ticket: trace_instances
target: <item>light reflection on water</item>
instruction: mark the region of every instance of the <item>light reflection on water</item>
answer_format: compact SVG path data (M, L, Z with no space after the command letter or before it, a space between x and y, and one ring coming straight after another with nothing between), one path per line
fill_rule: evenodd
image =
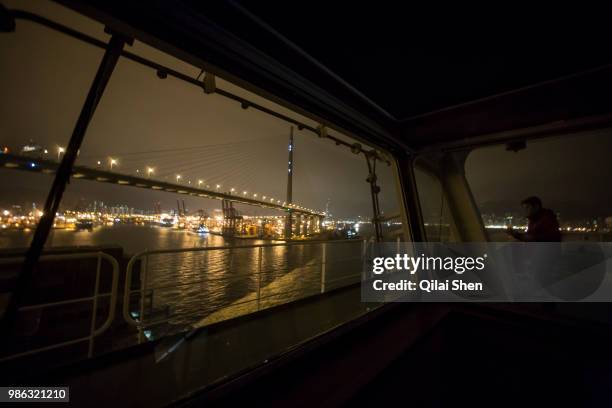
M322 244L255 248L243 248L151 255L147 255L147 281L144 312L145 321L170 320L167 324L152 327L155 337L176 332L197 324L205 318L215 321L258 310L257 293L261 298L258 307L265 308L321 292ZM239 246L269 243L261 240L227 240L220 236L209 234L201 236L192 232L160 227L125 225L98 227L91 231L53 230L46 246L94 246L113 245L122 247L125 253L130 255L146 250L224 246ZM360 258L362 247L359 241L348 243L327 243L325 280L327 289L358 281L359 277L352 279L340 279L348 274L358 274L362 266ZM28 246L31 237L31 232L0 230L0 248ZM132 311L139 311L139 296L136 292L132 297Z
M240 248L181 253L151 255L147 257L147 305L144 311L145 321L169 320L169 325L158 325L157 333L170 333L194 325L213 314L225 310L231 311L224 318L258 309L258 292L260 297L259 307L264 308L321 292L322 254L322 244L257 248ZM333 281L348 274L359 274L362 266L360 258L362 247L361 242L332 244L328 243L326 273L327 289L358 281L359 277L338 282ZM223 318L215 318L212 322Z

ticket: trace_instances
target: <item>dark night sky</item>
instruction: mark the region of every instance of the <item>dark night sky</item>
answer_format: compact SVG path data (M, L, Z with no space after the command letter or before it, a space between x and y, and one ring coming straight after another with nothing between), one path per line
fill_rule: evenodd
M81 150L80 163L93 165L97 159L106 162L110 156L118 158L120 171L130 173L147 165L154 166L159 177L181 174L184 180L204 179L209 183L285 199L288 124L253 110L242 110L237 104L217 95L206 96L197 88L172 79L159 80L153 71L121 59L92 123ZM102 54L100 50L30 23L19 21L16 33L0 35L0 86L5 100L0 106L0 144L17 147L32 139L56 153L56 146L66 144ZM465 166L476 200L484 211L518 211L520 200L529 195L540 195L546 205L569 216L612 216L612 190L610 186L612 139L610 131L568 139L529 143L528 148L518 153L506 152L502 146L472 152ZM311 133L296 132L294 201L308 207L323 209L330 198L332 214L340 216L371 215L366 166L363 159L329 141L317 139ZM72 205L80 199L90 201L94 199L149 209L159 200L164 208L175 207L176 195L75 180L69 186L65 204ZM0 183L3 187L0 205L14 202L43 201L51 181L50 177L0 169ZM48 2L5 1L6 6L32 10L99 38L106 39L101 25ZM196 77L200 70L136 42L131 51ZM381 202L387 214L397 209L391 168L381 167L379 177L382 188ZM219 79L219 86L311 124L308 120ZM191 151L158 155L149 162L124 153L195 147ZM218 208L220 202L181 196L190 208ZM262 211L249 206L247 213L256 214ZM385 54L382 46L377 55Z

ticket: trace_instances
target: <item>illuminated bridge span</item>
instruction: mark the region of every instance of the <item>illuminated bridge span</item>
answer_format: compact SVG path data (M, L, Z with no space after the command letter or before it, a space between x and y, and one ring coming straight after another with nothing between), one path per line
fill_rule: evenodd
M224 200L231 202L291 212L296 215L311 216L322 218L324 213L305 208L295 204L273 199L267 199L251 197L239 193L223 192L187 184L166 182L147 177L122 174L108 170L79 165L74 165L71 178L91 180L99 182L116 184L189 195L213 199ZM10 154L0 154L0 163L4 168L49 174L54 174L60 164L53 160Z

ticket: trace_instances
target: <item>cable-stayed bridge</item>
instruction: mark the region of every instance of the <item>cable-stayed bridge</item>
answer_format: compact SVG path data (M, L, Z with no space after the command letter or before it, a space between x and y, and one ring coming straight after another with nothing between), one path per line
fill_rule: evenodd
M293 142L291 137L288 179L288 194L285 200L233 187L231 181L236 181L235 185L243 187L255 182L257 177L256 165L258 152L256 146L262 144L262 139L256 140L178 148L125 152L103 157L98 155L80 156L78 162L72 167L72 178L194 196L223 201L223 210L230 232L238 215L232 204L241 204L283 211L287 214L285 237L290 236L292 230L304 235L311 233L313 225L319 226L325 213L301 206L291 201L292 160ZM55 174L64 149L58 147L57 156L36 145L29 149L24 148L20 154L0 153L0 166L10 169L48 174ZM197 178L198 174L215 174L225 163L227 168L218 177ZM305 229L306 224L310 226L310 231Z

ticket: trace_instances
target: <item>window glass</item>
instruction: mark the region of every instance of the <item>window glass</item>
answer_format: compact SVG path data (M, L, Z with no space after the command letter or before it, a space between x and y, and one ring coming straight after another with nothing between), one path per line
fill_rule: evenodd
M40 216L53 179L53 174L43 173L34 158L56 163L62 158L103 51L28 21L18 20L16 32L0 34L0 87L3 101L0 106L0 184L3 190L0 196L0 250L4 249L6 253L19 254L29 245L35 226ZM41 11L53 12L69 19L73 14L54 4L40 2ZM106 38L102 25L89 22L102 38ZM28 8L26 2L8 2L7 7ZM15 154L22 159L12 159Z
M515 151L502 145L476 149L468 155L465 165L466 176L483 219L489 239L493 241L514 240L505 230L510 226L520 233L524 232L528 222L521 201L529 197L537 197L541 200L543 208L548 209L557 219L561 229L562 241L586 240L591 241L610 241L612 224L612 189L608 188L612 171L610 130L599 130L526 142L525 148Z
M27 293L27 308L20 309L19 326L0 358L16 358L30 352L29 364L56 364L97 356L151 340L168 339L162 348L193 329L212 325L301 300L326 302L325 316L308 322L287 312L274 324L280 340L262 344L233 342L221 352L215 346L229 344L222 329L213 333L220 340L207 345L194 342L209 363L206 380L211 382L241 370L359 316L376 306L360 302L359 287L366 245L374 236L372 201L365 157L347 148L277 118L217 94L205 94L201 88L170 77L162 78L153 70L121 57L88 129L39 266ZM30 157L35 167L46 161L58 164L104 51L41 27L19 20L17 32L0 36L0 46L10 57L0 68L0 80L12 103L0 107L0 140L21 158ZM25 172L23 168L1 168L3 223L0 245L6 251L27 246L38 219L34 216L28 229L13 224L14 206L36 213L43 205L53 174ZM402 239L394 164L378 163L376 172L384 240ZM51 3L27 2L18 5L107 41L101 25ZM315 128L320 124L217 77L217 87ZM128 50L197 79L202 77L201 70L136 42ZM357 141L333 128L328 134L352 144ZM242 337L253 338L257 324L250 321ZM292 177L291 198L288 194L288 176ZM35 152L22 150L30 142ZM10 297L11 283L3 286ZM15 279L14 270L3 277ZM286 219L292 215L289 234Z

